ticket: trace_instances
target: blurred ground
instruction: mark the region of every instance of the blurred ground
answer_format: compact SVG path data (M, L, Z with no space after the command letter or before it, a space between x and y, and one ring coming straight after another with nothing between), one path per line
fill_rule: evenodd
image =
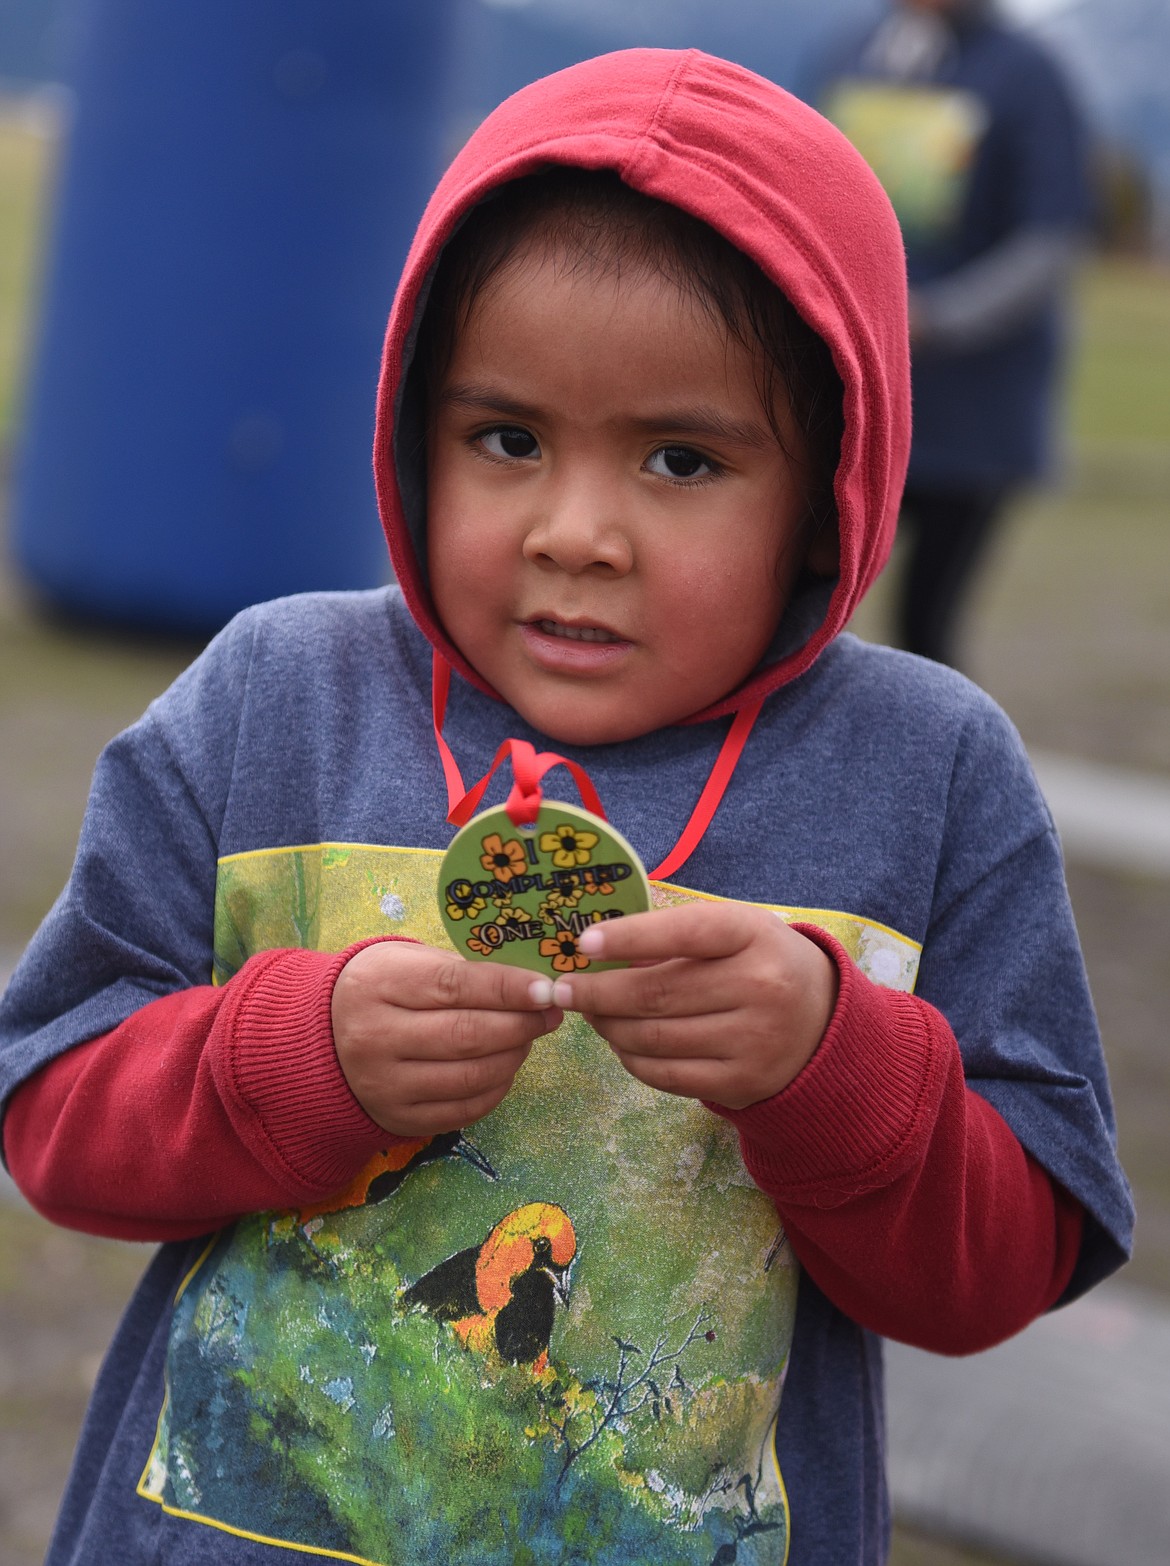
M1022 504L1003 536L972 616L968 670L1006 706L1030 745L1170 776L1170 397L1170 273L1133 262L1092 266L1083 285L1082 328L1071 400L1072 457L1064 489ZM40 614L0 569L0 969L28 938L67 875L93 762L102 742L126 723L189 661L194 645L149 641L59 623ZM0 1206L0 1566L29 1566L40 1560L90 1383L123 1301L145 1262L145 1251L52 1230L25 1210ZM1071 865L1070 881L1113 1074L1124 1158L1137 1191L1140 1223L1130 1282L1170 1300L1170 1166L1165 1132L1170 1108L1170 1057L1165 1019L1170 1012L1170 881ZM48 159L45 141L0 112L0 461L10 420L10 393L25 320L38 204ZM989 1559L902 1530L895 1543L894 1566L995 1566ZM881 634L886 588L881 583L857 623L863 634Z

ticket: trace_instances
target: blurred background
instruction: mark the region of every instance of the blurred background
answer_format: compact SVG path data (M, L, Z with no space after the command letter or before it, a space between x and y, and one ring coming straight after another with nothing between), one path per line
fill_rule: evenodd
M381 328L415 221L443 163L493 104L527 80L587 55L632 44L696 45L741 61L796 91L809 91L834 40L880 15L873 0L429 0L201 0L200 7L159 8L140 0L6 0L0 11L0 979L7 974L67 876L96 752L187 664L213 629L245 602L303 588L373 585L386 570L368 463ZM975 1414L990 1421L960 1480L924 1457L947 1442L927 1420L932 1400L953 1411L968 1393L895 1355L892 1403L897 1566L1166 1561L1165 1497L1134 1479L1170 1452L1170 415L1170 12L1164 0L1012 0L1001 11L1061 63L1091 128L1094 213L1091 245L1073 283L1069 369L1062 396L1062 455L1050 480L1019 495L974 584L963 622L963 667L1008 709L1032 753L1056 813L1116 1094L1123 1159L1136 1190L1140 1226L1134 1264L1077 1325L978 1372L982 1388L1028 1385L1032 1407L1053 1420L1016 1451L1002 1400ZM50 1229L0 1184L0 1566L40 1561L90 1384L146 1250ZM1028 1496L972 1495L991 1444L1011 1458L1024 1490L1051 1500L1051 1518L1028 1530ZM854 626L866 637L889 638L898 555ZM1105 1554L1090 1543L1092 1515L1119 1517Z

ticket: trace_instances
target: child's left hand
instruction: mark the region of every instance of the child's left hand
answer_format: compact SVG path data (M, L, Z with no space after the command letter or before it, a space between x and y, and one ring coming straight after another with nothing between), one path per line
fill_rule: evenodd
M838 989L838 968L827 954L768 910L731 903L687 905L629 916L591 927L577 939L581 955L633 962L634 967L550 981L535 980L530 993L542 1003L579 1011L609 1043L629 1073L656 1089L737 1109L774 1096L790 1083L815 1053L832 1016Z

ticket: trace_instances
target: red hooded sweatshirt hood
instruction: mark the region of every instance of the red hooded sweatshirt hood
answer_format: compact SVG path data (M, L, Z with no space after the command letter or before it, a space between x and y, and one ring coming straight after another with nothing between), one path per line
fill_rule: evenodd
M829 347L844 389L844 432L835 488L840 540L839 572L826 607L818 606L816 622L783 640L745 682L688 720L710 719L747 706L804 672L849 618L889 556L909 451L910 406L905 267L901 234L887 198L863 159L830 123L782 89L741 67L696 51L635 49L595 58L533 83L504 102L479 127L443 176L420 222L390 316L379 389L374 464L380 510L397 578L418 626L448 663L479 690L496 694L451 642L432 605L425 573L425 479L416 436L404 439L403 389L430 278L446 241L469 211L498 186L556 165L611 170L636 191L676 206L707 223L755 261Z

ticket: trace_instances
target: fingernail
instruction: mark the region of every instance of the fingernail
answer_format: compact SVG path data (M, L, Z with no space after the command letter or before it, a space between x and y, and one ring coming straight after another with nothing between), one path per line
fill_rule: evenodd
M599 955L603 949L604 941L604 934L602 929L596 925L583 931L577 938L577 948L580 952L590 955Z
M569 1009L572 1004L572 986L568 980L559 980L551 985L551 999L553 1004L563 1009Z
M554 995L554 985L548 978L539 977L531 981L528 990L529 996L534 1005L543 1008L547 1007L553 1003Z

